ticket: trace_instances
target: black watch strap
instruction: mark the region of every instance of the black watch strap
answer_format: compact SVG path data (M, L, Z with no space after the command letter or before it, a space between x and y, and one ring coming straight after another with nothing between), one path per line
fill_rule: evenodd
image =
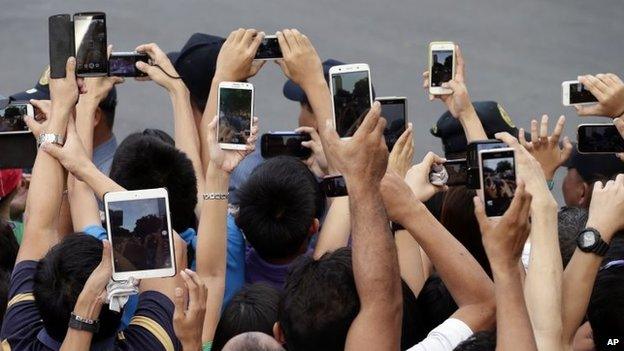
M598 242L592 251L598 255L602 257L604 257L606 254L609 248L609 245L604 241L600 238L599 242Z
M97 333L99 330L99 320L91 320L75 315L72 311L70 318L68 326L73 329L78 330L85 331L93 333Z

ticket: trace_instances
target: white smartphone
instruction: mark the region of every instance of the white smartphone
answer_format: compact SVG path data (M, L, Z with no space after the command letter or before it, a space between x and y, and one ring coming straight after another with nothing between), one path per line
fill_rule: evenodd
M254 88L251 83L239 82L221 82L219 85L218 100L218 114L219 118L218 129L218 141L221 148L231 150L245 150L247 141L250 135L253 122L254 104Z
M273 60L283 58L283 56L279 42L276 35L266 35L258 48L254 60Z
M170 277L176 274L173 234L171 227L168 193L165 188L152 189L106 193L104 197L105 212L108 237L113 249L112 256L113 270L112 277L114 281L123 281L131 277L137 279L165 277Z
M516 170L514 150L511 148L502 148L500 149L492 149L479 151L480 181L480 187L478 194L484 203L486 215L494 218L502 216L509 207L513 199L517 185L516 178Z
M12 103L0 109L0 134L19 134L30 133L30 131L24 120L24 116L29 116L34 117L34 109L32 105L28 103Z
M340 65L331 67L329 71L330 87L332 98L332 107L334 119L334 125L338 134L342 138L351 138L359 126L372 106L373 100L372 87L369 64L359 63L355 64Z
M452 80L455 75L456 66L455 59L455 44L452 42L431 42L429 45L429 92L433 95L438 95L451 94L453 90L446 88L442 88L441 85L446 82Z
M562 84L562 102L564 106L580 105L593 104L598 102L597 98L578 81L563 81Z

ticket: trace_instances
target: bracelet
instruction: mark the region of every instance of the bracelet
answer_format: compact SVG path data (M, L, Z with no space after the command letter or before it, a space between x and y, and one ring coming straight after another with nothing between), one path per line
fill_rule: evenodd
M99 320L93 320L78 316L72 312L70 318L68 325L69 328L77 330L85 331L93 333L97 333L99 330Z
M206 193L208 194L203 194L203 199L206 200L228 200L229 198L229 193Z

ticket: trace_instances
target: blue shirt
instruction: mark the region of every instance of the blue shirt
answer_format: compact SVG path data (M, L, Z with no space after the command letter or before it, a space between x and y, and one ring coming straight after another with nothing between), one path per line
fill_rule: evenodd
M109 175L113 159L118 145L116 138L113 134L112 137L107 141L94 148L93 153L93 162L98 169L104 174Z
M260 140L257 141L255 151L243 159L230 175L229 188L229 203L234 204L238 204L239 202L237 191L247 180L249 176L257 166L264 162L264 158L261 155L260 147L261 149Z

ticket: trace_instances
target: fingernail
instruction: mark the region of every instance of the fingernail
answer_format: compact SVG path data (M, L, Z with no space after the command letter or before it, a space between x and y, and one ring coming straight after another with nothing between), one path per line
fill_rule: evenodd
M194 272L190 269L186 268L184 270L185 273L189 273Z

